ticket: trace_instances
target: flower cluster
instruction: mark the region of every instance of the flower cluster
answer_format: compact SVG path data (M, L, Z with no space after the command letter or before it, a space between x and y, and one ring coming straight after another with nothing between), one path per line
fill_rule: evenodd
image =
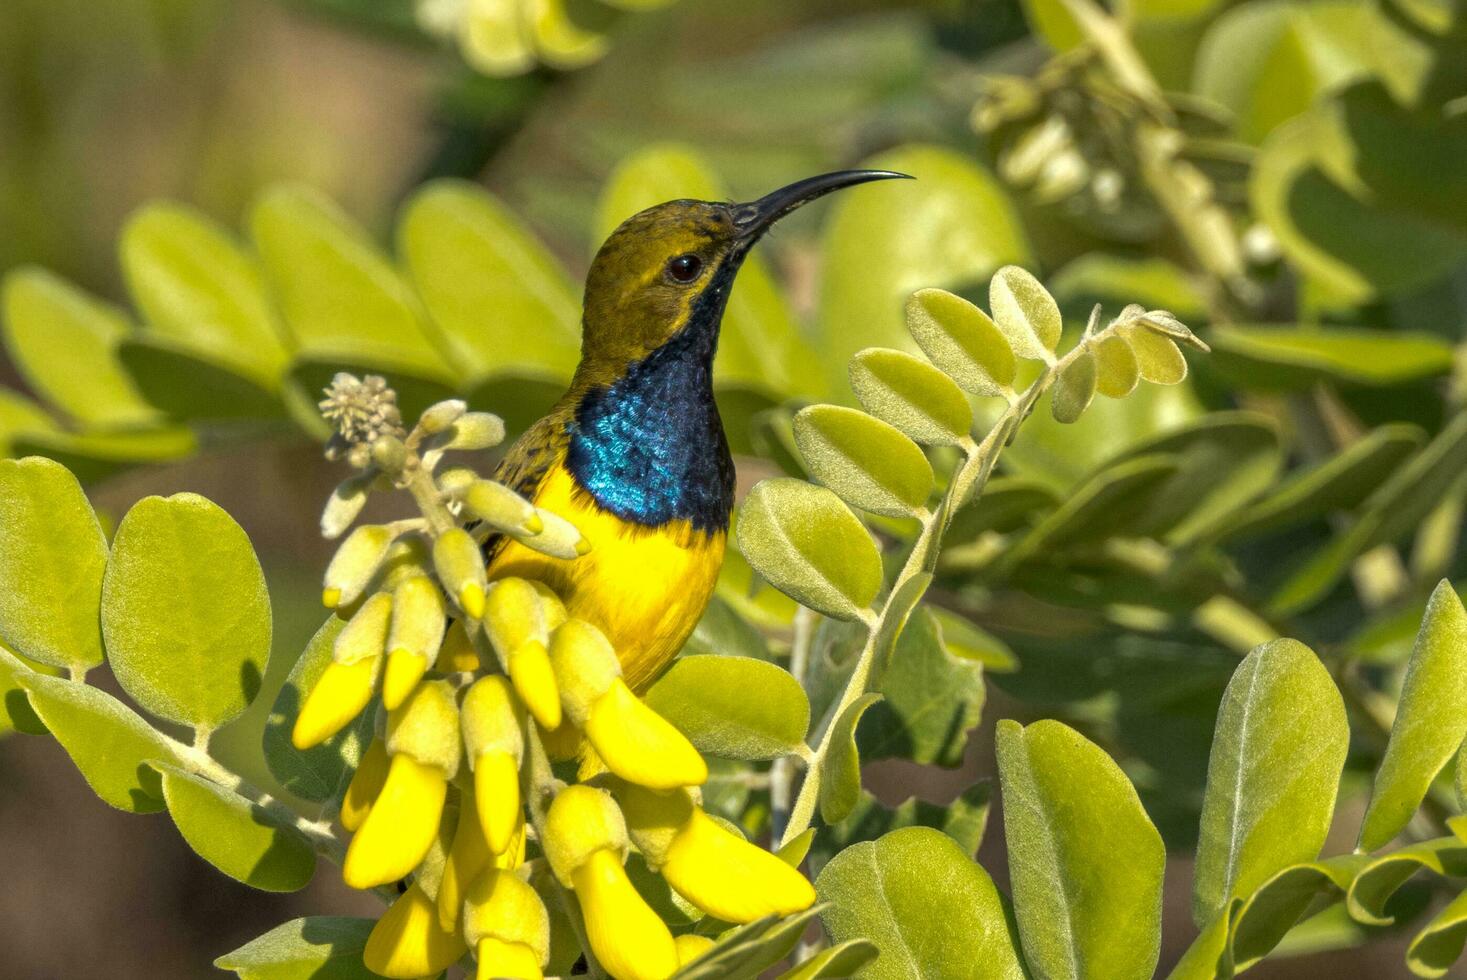
M332 737L380 700L379 734L364 753L342 803L339 822L353 834L342 867L345 882L363 890L401 883L405 888L376 926L363 953L366 966L385 977L433 976L472 951L479 977L541 977L550 955L551 921L546 899L562 904L588 953L617 980L665 979L712 944L706 934L676 936L631 883L625 865L632 850L709 923L737 924L802 910L814 903L814 889L799 871L702 809L699 790L709 771L698 750L626 685L616 651L596 626L572 616L546 584L514 577L487 582L480 544L489 534L505 534L569 561L589 550L577 530L502 486L462 469L433 474L445 450L485 448L503 437L499 421L449 401L431 407L411 433L376 432L371 443L349 455L363 471L339 488L322 520L328 534L345 530L374 486L410 490L423 518L359 527L344 540L325 575L323 600L344 619L329 663L310 690L293 726L293 744L303 751ZM568 786L551 773L549 758L580 758L579 781Z

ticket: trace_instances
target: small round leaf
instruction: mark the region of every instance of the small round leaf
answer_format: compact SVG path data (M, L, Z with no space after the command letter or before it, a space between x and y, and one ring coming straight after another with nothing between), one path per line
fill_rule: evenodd
M1097 388L1097 359L1088 345L1067 365L1056 380L1051 403L1052 414L1056 421L1067 424L1077 421L1093 399Z
M1016 372L1015 351L991 318L978 307L953 293L939 289L922 289L911 295L906 307L908 330L932 363L957 382L963 389L980 396L1003 396L1010 391Z
M1140 373L1136 355L1125 338L1114 333L1101 338L1093 347L1096 358L1096 389L1098 393L1111 398L1123 398L1135 390L1140 378Z
M840 619L857 619L870 606L882 584L882 569L879 552L866 529L837 496L829 490L791 478L775 478L756 485L742 505L737 526L737 546L750 565L779 590L812 609Z
M1017 266L1005 266L995 274L990 284L990 305L995 323L1018 356L1049 361L1062 335L1062 320L1056 301L1032 274Z
M1165 385L1179 384L1186 378L1188 370L1186 361L1175 342L1164 335L1143 326L1132 326L1121 328L1135 355L1140 376L1148 382Z
M868 412L889 423L917 442L929 445L955 445L968 435L973 423L972 412L965 395L949 377L918 358L902 351L883 348L867 348L853 356L849 367L851 386L857 398Z
M830 405L817 405L805 408L794 417L793 430L797 445L812 474L850 504L873 513L891 517L909 517L925 507L932 492L934 480L932 467L919 447L896 428L858 410Z
M682 732L700 752L719 758L759 761L773 759L799 750L809 725L810 706L804 691L789 672L770 662L739 656L704 655L680 657L646 694L646 703Z
M103 585L102 628L111 665L120 684L139 704L160 718L200 728L214 729L242 713L258 693L271 643L271 608L263 573L244 530L221 508L199 495L185 493L166 498L148 496L129 510L118 529Z

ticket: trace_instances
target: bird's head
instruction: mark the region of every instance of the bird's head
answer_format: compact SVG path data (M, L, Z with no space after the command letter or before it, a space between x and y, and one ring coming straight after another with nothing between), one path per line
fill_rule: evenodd
M733 204L680 199L657 205L631 216L616 229L598 251L588 276L584 300L583 364L597 364L616 369L641 359L687 330L703 331L712 345L734 277L750 249L776 221L806 203L835 190L875 180L906 177L900 173L876 170L853 170L827 174L796 182L749 203Z

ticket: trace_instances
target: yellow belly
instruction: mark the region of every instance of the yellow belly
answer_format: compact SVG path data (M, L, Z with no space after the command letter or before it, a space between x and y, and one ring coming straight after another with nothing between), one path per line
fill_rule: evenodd
M640 694L684 645L707 605L717 579L725 548L725 534L696 531L684 520L653 529L629 523L601 509L558 465L545 479L533 503L574 523L592 546L588 554L573 560L554 559L511 541L495 555L488 568L490 579L514 576L544 580L562 596L570 615L599 626L616 648L628 684Z

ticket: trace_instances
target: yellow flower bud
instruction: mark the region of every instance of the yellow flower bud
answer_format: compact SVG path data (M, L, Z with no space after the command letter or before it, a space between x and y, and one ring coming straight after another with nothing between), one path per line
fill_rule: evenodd
M568 616L564 605L560 597L549 584L539 580L531 580L531 585L542 598L542 614L544 618L544 625L547 632L552 633L567 620Z
M421 764L437 768L445 780L453 778L459 769L462 753L459 711L453 686L447 681L437 680L419 684L405 703L388 715L387 745L390 755L408 754Z
M686 967L713 947L714 942L711 938L691 933L676 936L675 947L678 955L679 967Z
M371 699L382 658L378 655L348 664L332 661L317 680L303 703L292 730L292 745L302 751L322 743L345 727L365 708Z
M633 887L617 854L608 850L595 851L573 874L573 886L584 916L588 941L598 961L616 980L664 980L678 970L679 961L675 943L668 928Z
M503 421L498 416L485 412L469 412L457 419L452 426L448 438L442 444L441 448L448 450L474 451L491 448L504 440L505 428Z
M463 400L451 399L438 402L430 406L422 413L417 424L423 432L430 435L445 431L455 424L467 412L467 405Z
M469 886L490 864L492 857L478 818L472 793L462 793L455 831L438 886L436 899L441 927L449 932L457 929L464 898Z
M394 589L390 632L387 641L388 656L382 691L384 705L390 710L399 706L413 690L437 655L443 639L446 617L442 596L435 582L425 574L405 578Z
M407 534L398 538L389 550L379 573L380 588L384 590L392 590L406 578L429 574L430 566L430 554L426 538L417 534Z
M435 569L444 587L458 602L461 608L471 617L477 619L484 614L486 582L484 563L479 547L467 531L461 528L453 528L438 536L433 545L433 560Z
M539 979L549 957L550 928L548 914L536 891L511 870L491 869L480 875L470 887L464 907L463 933L470 946L476 949L478 960L478 977L483 979L503 977Z
M539 729L543 745L549 758L554 761L567 761L577 758L578 754L582 754L586 747L580 731L567 717L558 728L548 730Z
M519 647L532 640L548 643L549 633L545 618L545 601L534 583L521 578L511 578L495 580L486 602L483 618L484 626L490 641L498 655L505 660Z
M360 513L366 502L376 474L356 474L337 486L323 511L320 523L323 538L334 539L343 534ZM328 606L334 607L336 602L326 602ZM338 599L340 590L335 590Z
M382 563L395 536L388 528L378 525L363 525L352 532L339 547L328 566L323 581L323 603L331 608L354 603L361 595Z
M389 759L385 743L381 738L375 738L361 757L343 799L339 816L342 826L353 833L360 828L386 781L389 765Z
M336 663L351 664L365 660L379 658L385 648L392 609L392 596L385 592L378 592L363 602L335 639L333 646L333 659Z
M447 781L439 767L421 763L408 754L393 754L383 787L361 827L351 841L343 865L343 878L350 887L366 889L405 878L422 860L436 839L447 790ZM436 909L425 894L434 923L437 929ZM422 971L407 976L423 976Z
M558 728L562 721L562 705L560 693L545 645L538 640L529 640L513 651L508 658L508 671L515 690L531 714L542 727L551 730Z
M363 963L369 970L384 977L408 980L436 975L456 962L467 950L467 945L460 936L441 927L433 901L415 882L392 905L377 923L370 934L363 953Z
M639 785L662 789L702 784L707 778L707 764L685 736L633 694L622 679L620 664L610 643L597 628L581 620L570 619L560 626L552 640L550 655L565 712L579 727L609 771Z
M463 621L455 619L448 625L434 669L442 673L471 673L479 671L483 667L477 650L469 637Z
M567 786L556 796L546 816L545 839L541 844L551 868L564 886L572 887L572 873L599 850L614 851L619 862L625 858L629 845L626 826L623 816L610 794L603 790L582 784Z
M465 511L499 530L519 534L537 535L544 529L544 523L533 505L508 487L490 480L477 480L467 488L462 497Z
M537 512L544 526L537 534L527 535L511 532L512 536L528 547L547 555L565 560L571 560L586 554L591 550L590 542L573 523L548 510L537 508Z
M474 795L482 830L492 852L499 855L508 849L520 817L519 769L524 752L523 713L508 681L500 674L479 679L466 693L461 712L464 741L474 773Z
M813 887L799 871L774 854L748 842L704 812L685 789L662 794L620 781L612 786L625 815L629 835L652 869L661 873L670 886L697 908L723 921L743 924L768 915L786 915L808 908L817 898Z
M493 854L505 854L513 841L515 833L522 825L518 765L510 755L504 752L490 751L479 757L474 768L474 795L482 832Z

